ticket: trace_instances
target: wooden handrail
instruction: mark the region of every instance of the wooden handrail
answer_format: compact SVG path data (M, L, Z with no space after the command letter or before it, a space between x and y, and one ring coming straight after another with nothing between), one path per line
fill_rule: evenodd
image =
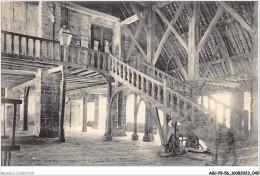
M1 33L12 35L21 37L33 39L38 40L51 42L58 43L60 42L55 40L43 38L34 36L27 35L13 32L2 30L1 29Z
M169 80L173 80L173 82L177 82L183 86L184 87L185 85L185 88L181 88L184 90L184 89L188 89L188 93L190 94L191 93L191 89L192 85L190 83L184 82L164 72L163 71L156 68L144 62L140 63L147 67L149 67L149 68L154 70L158 73L162 74L163 75L167 78L169 78Z
M167 91L174 94L183 99L183 100L188 102L192 104L192 106L193 106L201 110L202 110L207 113L211 115L214 115L214 113L200 105L195 102L194 102L181 94L176 91L173 90L169 88L167 88Z

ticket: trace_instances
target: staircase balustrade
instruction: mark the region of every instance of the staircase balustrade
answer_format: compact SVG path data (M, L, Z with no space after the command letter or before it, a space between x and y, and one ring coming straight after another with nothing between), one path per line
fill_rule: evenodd
M174 116L179 116L184 122L187 121L192 122L194 126L199 125L199 121L204 123L199 127L205 130L197 131L197 135L204 140L209 133L208 128L213 129L213 127L218 125L215 116L215 112L210 109L210 104L207 109L187 97L189 97L191 93L191 85L181 81L145 63L145 73L132 67L114 56L110 54L101 52L93 49L81 47L82 46L71 45L66 48L69 57L65 59L60 49L59 42L47 39L20 34L1 30L2 38L2 55L7 56L16 57L21 59L25 57L44 58L52 60L58 60L75 64L83 65L88 68L110 75L120 82L127 85L135 91L137 91L143 95L156 105L163 108L162 110L170 114L174 114Z

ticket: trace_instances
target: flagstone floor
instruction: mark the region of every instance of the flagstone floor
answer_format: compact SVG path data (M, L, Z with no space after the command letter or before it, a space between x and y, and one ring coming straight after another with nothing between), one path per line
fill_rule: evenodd
M17 130L16 144L21 146L21 150L16 152L12 152L11 166L201 166L205 165L206 161L203 161L180 156L168 157L162 157L158 154L159 148L158 140L156 137L155 142L143 142L142 140L143 134L139 134L139 141L132 141L131 138L132 133L128 132L126 137L114 137L112 141L103 141L103 132L89 128L88 127L88 132L82 133L79 128L75 128L66 128L66 143L61 143L57 142L57 138L48 139L46 138L39 138L21 131Z

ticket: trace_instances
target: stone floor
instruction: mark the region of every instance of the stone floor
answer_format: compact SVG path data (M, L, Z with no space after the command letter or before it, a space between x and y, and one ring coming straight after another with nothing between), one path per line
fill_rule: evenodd
M21 146L21 150L16 152L12 152L11 166L201 166L205 165L206 161L179 156L169 157L162 157L158 155L159 146L156 141L154 142L143 142L142 139L143 134L139 134L139 141L131 141L131 133L127 133L127 137L114 137L112 141L103 141L102 137L104 133L88 127L88 132L83 133L77 128L66 128L66 143L58 143L56 138L49 139L36 137L32 135L28 136L27 132L17 131L16 144Z

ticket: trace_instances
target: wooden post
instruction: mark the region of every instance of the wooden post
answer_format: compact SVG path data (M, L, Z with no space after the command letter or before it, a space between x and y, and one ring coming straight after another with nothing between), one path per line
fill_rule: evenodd
M111 102L112 104L111 100L112 92L111 77L110 75L108 79L107 96L107 101L106 114L107 112L106 117L106 131L104 135L104 140L107 141L111 141L112 139L112 126L111 122L112 124L111 110L112 106L111 108Z
M64 125L64 120L65 104L66 88L66 86L67 70L68 69L63 67L61 70L61 77L62 77L60 89L60 97L59 114L59 142L65 142Z
M83 98L83 117L82 128L82 132L87 132L87 107L88 97L84 95Z
M94 100L94 120L93 129L98 129L99 121L99 95L95 95Z
M155 48L155 11L152 10L152 7L149 7L148 12L148 25L147 42L147 62L150 64L152 64L152 60L154 56Z
M24 89L24 110L23 108L24 112L23 127L23 131L28 131L28 104L29 94L30 86L26 87Z
M199 55L197 51L197 44L199 36L198 23L199 25L199 2L191 2L193 6L193 9L192 16L189 20L189 24L188 41L188 80L196 80L198 77L199 79Z
M152 142L154 141L154 137L151 133L150 135L151 132L150 130L151 116L151 105L147 103L146 103L145 118L145 133L143 137L143 141L148 142Z
M14 146L15 144L15 135L16 121L16 115L17 111L16 113L17 109L17 104L14 104L14 110L13 123L13 128L12 137L12 141L11 145Z
M5 113L6 106L5 108L5 103L3 103L3 115L4 117L3 121L4 119L3 123L3 127L4 137L6 134L6 113L5 115L6 111Z
M138 94L134 93L134 133L132 135L132 140L138 140L139 137L137 133L137 120L138 110L137 99L137 95Z
M72 109L72 105L71 104L72 104L70 99L70 115L69 123L69 127L72 127L72 111L71 113Z

